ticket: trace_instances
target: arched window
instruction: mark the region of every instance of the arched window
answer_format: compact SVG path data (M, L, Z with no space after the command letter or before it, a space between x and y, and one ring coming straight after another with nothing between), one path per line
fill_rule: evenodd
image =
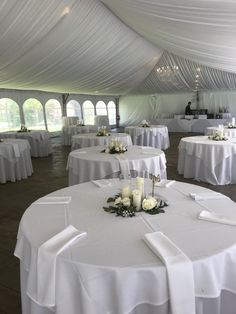
M115 125L116 123L116 106L114 102L113 101L109 101L108 105L107 106L108 112L109 124L111 125Z
M43 112L43 107L41 103L36 99L30 98L25 101L23 105L23 109L25 120L26 127L30 129L36 129L40 130L41 129L45 129L45 124Z
M45 105L45 108L47 124L48 131L52 132L61 130L62 126L62 115L61 106L58 100L54 99L49 99Z
M7 98L3 98L1 99L0 100L0 131L10 131L19 130L20 128L21 123L20 118L20 114L19 107L17 103L11 99Z
M76 100L71 100L67 103L66 108L66 112L68 117L75 116L79 117L78 118L78 119L82 119L82 115L81 106Z
M96 105L96 115L107 115L107 111L106 104L102 101L98 101L98 103Z
M83 104L83 110L84 124L92 124L93 126L94 122L94 118L95 114L94 110L94 106L92 102L87 100Z

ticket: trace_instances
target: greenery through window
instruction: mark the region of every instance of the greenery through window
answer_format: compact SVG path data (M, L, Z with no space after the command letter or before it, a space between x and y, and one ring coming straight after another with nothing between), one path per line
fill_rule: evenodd
M41 103L36 99L31 98L27 100L26 100L23 105L23 109L25 120L26 127L29 129L35 130L37 129L38 130L45 129L45 124L43 112L43 107Z
M91 124L89 125L94 125L94 118L95 114L94 110L94 106L92 102L87 100L83 104L83 111L84 123L88 125Z
M108 112L109 124L111 125L115 125L116 123L116 106L114 102L112 101L110 101L107 106Z
M82 115L81 108L80 104L75 100L71 100L67 103L66 108L66 112L68 117L76 116L79 118L77 119L82 119Z
M4 98L0 99L0 131L15 131L20 129L21 122L20 119L20 114L19 107L17 103L11 99L7 98Z
M102 101L98 101L98 103L96 105L96 115L107 115L107 109L106 104Z
M45 110L46 114L47 124L48 131L52 132L54 131L58 131L62 129L62 113L61 106L58 100L52 99L50 99L45 105Z

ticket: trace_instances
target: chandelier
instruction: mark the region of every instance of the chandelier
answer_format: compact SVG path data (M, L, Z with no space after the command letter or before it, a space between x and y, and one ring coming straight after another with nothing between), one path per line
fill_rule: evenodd
M159 77L162 81L172 81L176 75L177 75L179 71L179 67L175 65L173 66L162 66L157 68L157 72Z

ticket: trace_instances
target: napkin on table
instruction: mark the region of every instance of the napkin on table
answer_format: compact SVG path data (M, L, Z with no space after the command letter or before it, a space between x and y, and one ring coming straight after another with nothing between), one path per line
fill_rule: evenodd
M113 186L112 181L108 179L103 179L105 180L95 180L97 181L92 180L93 183L97 186L101 188L108 187L109 187Z
M15 156L16 157L20 157L20 154L19 145L15 143L10 143L13 147L14 152Z
M187 256L166 236L160 232L154 232L146 234L145 235L144 239L146 243L155 254L162 260L166 267L167 271L168 282L170 299L171 309L172 314L195 314L195 299L194 280L193 267L191 262Z
M202 200L219 199L228 198L228 197L220 193L212 191L207 191L209 192L195 193L189 193L190 197L195 200L198 201Z
M45 197L41 198L34 203L36 204L68 204L71 200L71 196L57 196L53 197Z
M162 179L160 182L156 182L155 185L155 186L160 187L164 187L166 188L170 186L177 181L173 180Z
M56 259L59 253L60 253L74 241L77 239L86 235L86 232L79 231L71 225L63 230L41 245L38 250L37 267L37 291L36 296L28 290L27 294L36 302L41 305L50 307L55 306L55 287L56 277L55 279L56 271Z
M202 210L198 218L202 220L204 220L212 222L220 223L225 224L232 225L236 226L236 220L231 218L227 218L223 216L217 214L213 212L210 212L206 210Z
M124 176L129 176L130 174L130 170L129 163L128 159L124 159L126 158L120 155L118 155L114 157L119 161L119 162L121 174Z

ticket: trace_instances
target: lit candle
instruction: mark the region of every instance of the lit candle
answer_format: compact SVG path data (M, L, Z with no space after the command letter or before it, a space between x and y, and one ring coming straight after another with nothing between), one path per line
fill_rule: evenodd
M126 197L130 197L131 193L130 188L129 186L124 186L122 189L121 195L122 193L122 198Z
M232 121L232 126L235 126L235 118L233 116Z
M137 211L140 211L141 209L142 198L141 191L139 189L135 189L135 191L134 189L132 193L133 199L133 204L136 208Z

